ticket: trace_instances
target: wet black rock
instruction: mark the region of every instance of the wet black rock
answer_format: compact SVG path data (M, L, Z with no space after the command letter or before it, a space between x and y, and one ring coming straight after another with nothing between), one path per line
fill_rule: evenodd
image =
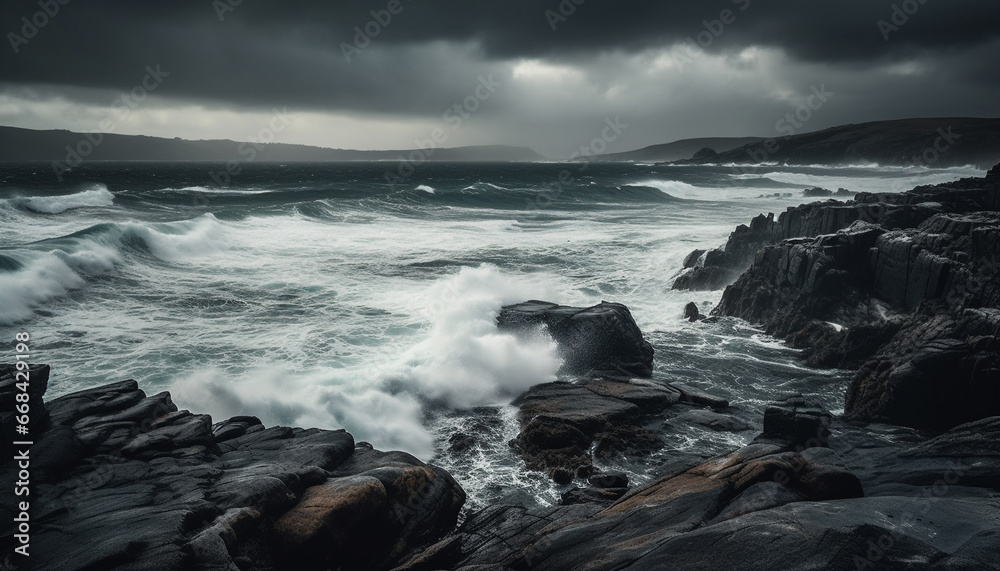
M629 484L629 479L628 475L622 472L606 472L589 477L588 481L594 488L627 488Z
M826 446L830 436L829 427L832 423L832 415L819 403L805 399L801 396L793 396L765 408L763 431L757 442L776 443L787 448L803 447L808 448Z
M38 569L155 569L159 570L214 569L268 571L287 569L389 569L419 547L433 543L453 528L466 497L462 489L448 473L402 453L384 454L356 444L347 432L279 427L265 428L255 417L238 417L212 425L210 418L177 409L166 392L149 397L131 380L62 396L40 405L49 369L36 367L32 383L39 400L35 416L50 419L49 426L32 433L31 565ZM0 543L12 547L14 528L10 516L0 528ZM2 465L5 481L14 481L18 467L6 457ZM0 365L0 401L6 373L14 367ZM3 504L2 510L9 515L12 505ZM3 413L12 410L4 400Z
M662 546L672 544L670 553L685 554L688 541L702 542L702 535L712 536L717 542L719 535L735 534L742 541L765 543L765 537L776 538L773 528L757 533L761 522L772 516L787 526L813 525L812 520L798 521L777 511L790 506L811 506L818 502L849 502L864 495L860 481L834 456L809 457L805 453L783 452L776 446L754 445L698 465L676 468L648 485L630 490L608 506L611 496L621 493L621 489L576 488L563 495L563 506L532 510L510 506L495 506L471 516L456 534L449 556L436 562L441 569L469 568L512 569L602 569L623 568L648 569L674 568ZM802 556L823 542L796 538L806 546L782 545L783 553L769 555L770 561L781 560L784 568L796 568L808 559ZM705 546L699 559L688 557L681 568L719 567L730 568L746 559L729 554L724 558ZM868 505L859 505L841 518L858 526L868 518ZM815 537L823 536L826 524L835 530L842 524L817 523ZM824 551L826 557L838 558L837 549Z
M846 414L857 420L876 420L939 430L1000 413L1000 355L997 342L1000 302L1000 198L995 178L962 180L898 194L859 194L856 201L847 204L819 203L788 210L779 221L783 240L759 250L751 267L727 289L713 315L740 317L803 350L802 357L810 365L859 369L847 391ZM832 231L812 237L813 231Z
M521 431L513 443L530 469L551 471L556 468L572 474L592 466L591 448L597 440L596 452L600 455L631 455L648 453L660 449L664 443L658 436L636 425L645 414L658 414L681 399L681 393L671 387L640 379L610 379L598 377L579 380L575 383L561 382L538 385L530 389L513 402L519 407Z
M589 488L581 488L577 487L569 490L561 495L560 504L565 505L592 504L599 504L610 505L625 495L628 491L628 487L614 488L601 488L597 487Z
M755 253L762 247L776 242L777 227L772 214L759 216L753 219L749 226L740 226L733 232L724 248L710 251L702 255L700 250L691 253L685 260L684 267L687 271L678 277L672 287L676 290L690 290L697 291L718 290L723 288L734 280L752 263Z
M830 190L818 187L813 188L802 191L805 197L824 197L833 196L834 192Z
M683 261L682 265L684 269L694 268L699 262L700 259L706 254L706 250L697 249L688 254Z
M644 338L626 306L620 304L604 302L591 308L573 308L540 301L530 301L515 305L503 307L498 315L497 324L500 329L527 334L544 327L557 343L564 361L564 371L573 374L585 374L591 371L611 371L633 376L648 377L652 375L653 348Z
M684 309L684 313L683 318L691 322L696 322L702 318L699 310L697 305L693 302L689 302Z
M740 432L750 430L752 427L747 423L732 415L720 413L708 410L691 410L671 419L671 424L690 425L697 425L721 432Z

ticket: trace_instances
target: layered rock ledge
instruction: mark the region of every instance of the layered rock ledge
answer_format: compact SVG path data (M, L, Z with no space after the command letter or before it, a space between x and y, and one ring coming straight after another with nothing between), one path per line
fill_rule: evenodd
M754 251L751 265L727 288L713 315L740 317L804 350L803 357L810 365L858 369L846 394L846 413L850 418L882 421L916 427L940 430L1000 413L1000 211L1000 165L986 176L919 188L899 194L859 194L855 201L846 203L821 202L790 209L775 220L763 217L733 234L718 266L706 263L691 273L686 282L698 282L703 276L723 273L722 282L741 270L747 251Z
M255 417L238 417L213 424L210 417L177 409L167 392L149 396L129 380L42 401L50 373L47 366L31 367L30 497L15 498L11 493L0 494L3 519L0 538L6 553L14 553L16 500L30 499L30 568L70 570L198 569L253 571L292 569L388 569L419 547L437 540L454 527L466 495L449 473L401 452L379 452L344 431L263 426ZM14 366L2 365L0 369L0 417L3 421L5 446L27 437L13 435ZM4 449L4 481L13 482L19 473L11 451Z

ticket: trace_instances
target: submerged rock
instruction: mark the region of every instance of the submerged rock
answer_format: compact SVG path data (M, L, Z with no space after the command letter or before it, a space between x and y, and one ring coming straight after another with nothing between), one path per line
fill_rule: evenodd
M540 301L530 301L515 305L503 307L498 315L497 324L502 331L529 332L543 326L559 346L560 353L564 359L564 371L573 374L585 374L591 371L609 371L641 377L651 377L654 349L644 338L626 306L620 304L604 302L589 308L568 307Z

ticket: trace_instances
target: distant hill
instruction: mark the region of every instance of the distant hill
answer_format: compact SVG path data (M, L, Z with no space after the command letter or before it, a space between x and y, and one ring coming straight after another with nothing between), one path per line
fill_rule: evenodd
M270 162L396 161L400 156L409 157L411 150L393 151L359 151L277 143L258 146L229 140L190 140L114 134L104 134L102 139L97 139L98 135L78 133L62 130L41 131L11 127L0 127L0 162L58 161L65 162L69 154L68 147L86 155L80 158L87 160L120 161L212 161L216 162L256 160ZM543 156L526 147L496 146L470 146L464 147L434 149L426 159L431 161L504 162L546 160Z
M741 146L712 157L679 161L685 164L720 163L755 164L765 162L802 165L815 164L878 164L888 166L954 166L973 165L986 170L1000 162L1000 119L970 118L928 118L885 121L846 125L818 131L773 139Z
M681 140L670 143L656 145L629 152L602 155L599 160L616 161L655 162L672 162L691 158L699 151L707 147L718 153L728 151L762 141L763 137L743 137L739 138L727 137L719 137L717 138L698 138Z

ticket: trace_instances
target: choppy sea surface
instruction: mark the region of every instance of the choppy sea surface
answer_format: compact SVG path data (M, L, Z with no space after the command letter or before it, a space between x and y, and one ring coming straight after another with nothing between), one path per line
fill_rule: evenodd
M731 399L735 415L758 428L764 403L789 393L806 393L842 410L847 372L803 368L793 351L739 320L692 324L681 319L683 305L694 300L708 313L723 292L676 292L669 289L689 251L722 245L734 227L755 216L807 202L802 190L816 186L888 193L984 173L973 168L794 167L670 166L620 164L425 164L405 181L386 180L387 163L299 164L248 164L223 188L209 175L225 165L186 163L89 163L57 179L48 164L0 164L0 338L28 330L35 361L53 365L49 397L132 377L149 393L170 389L178 405L222 419L239 414L258 415L266 424L344 428L381 449L401 449L448 468L468 491L472 509L501 499L545 504L557 501L561 488L526 470L507 444L518 432L512 398L534 384L556 379L560 363L551 340L520 340L497 331L493 322L500 306L535 298L584 307L604 300L625 303L656 350L656 380L681 381ZM668 421L660 427L668 446L653 458L603 467L626 469L639 483L678 453L716 454L747 442L756 432L722 433ZM456 432L477 435L472 451L453 452L448 441Z

